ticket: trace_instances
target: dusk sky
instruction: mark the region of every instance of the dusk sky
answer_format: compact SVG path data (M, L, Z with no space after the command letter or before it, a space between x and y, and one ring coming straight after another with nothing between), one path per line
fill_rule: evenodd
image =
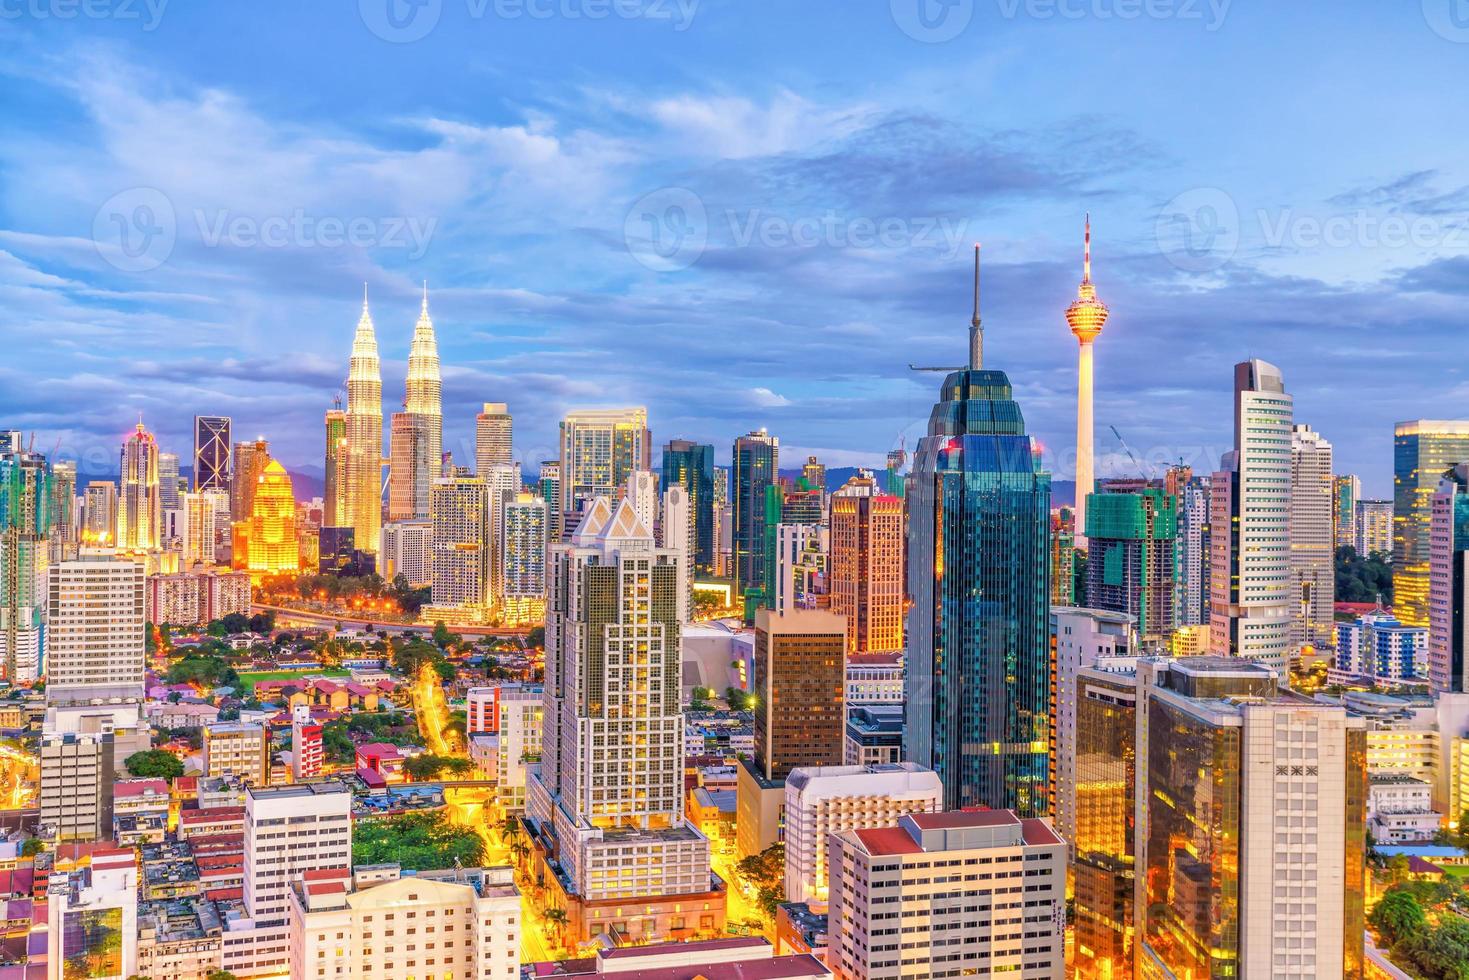
M959 364L965 355L973 242L982 241L986 366L1004 370L1058 480L1072 477L1076 348L1062 318L1080 275L1082 216L1092 212L1095 282L1113 314L1096 348L1099 473L1130 472L1110 425L1154 464L1181 458L1210 471L1229 442L1231 364L1252 355L1281 367L1297 413L1336 445L1338 472L1358 472L1370 497L1390 495L1393 421L1469 415L1463 350L1469 279L1469 160L1464 133L1469 23L1451 17L1455 0L1321 3L1208 0L494 0L207 3L115 0L0 0L0 427L35 431L37 450L109 460L140 412L168 449L188 457L193 413L232 415L237 439L263 434L290 468L320 470L323 412L341 388L366 280L384 363L385 414L397 410L421 282L428 280L444 375L445 445L463 462L480 402L507 401L515 418L516 456L530 467L554 454L556 422L567 409L646 404L654 437L712 440L722 463L736 434L764 425L780 437L787 467L812 452L831 465L877 465L901 439L915 446L941 378L906 366Z

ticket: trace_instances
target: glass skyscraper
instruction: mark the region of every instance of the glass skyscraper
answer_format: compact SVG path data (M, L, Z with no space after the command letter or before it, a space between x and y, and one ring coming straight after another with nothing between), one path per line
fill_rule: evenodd
M779 460L779 440L762 429L737 438L732 451L731 501L732 525L731 544L735 600L742 601L751 591L757 594L747 604L751 610L763 604L762 592L766 578L766 560L765 539L767 489L777 480Z
M1392 532L1392 551L1394 610L1400 620L1407 625L1423 627L1428 626L1429 563L1430 557L1429 528L1432 496L1442 479L1453 466L1469 460L1469 421L1418 420L1396 423L1394 437L1394 490Z
M664 445L662 462L662 487L666 489L674 485L682 485L688 494L694 525L695 565L700 571L711 572L714 566L713 512L714 502L714 446L676 439Z

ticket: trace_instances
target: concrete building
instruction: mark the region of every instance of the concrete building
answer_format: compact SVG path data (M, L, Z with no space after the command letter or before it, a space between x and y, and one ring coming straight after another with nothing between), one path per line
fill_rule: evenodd
M121 695L140 701L143 695L144 669L145 580L144 563L106 551L84 551L77 559L52 566L49 575L49 606L46 667L48 703L60 704Z
M1379 554L1390 561L1392 556L1393 500L1359 500L1357 507L1355 549L1361 555Z
M1429 782L1409 775L1393 774L1378 774L1369 776L1367 804L1367 829L1375 841L1387 844L1429 842L1443 826L1443 816L1432 809L1433 788Z
M506 403L483 403L483 409L476 417L475 441L476 459L476 473L482 476L493 466L508 466L513 464L513 420Z
M597 497L615 498L626 484L629 474L636 470L651 470L651 435L648 429L646 408L572 411L560 423L559 509L563 518L575 514Z
M270 781L269 734L261 724L235 722L217 722L203 727L203 775L210 777L232 774L257 787L267 787Z
M828 896L827 842L829 835L851 830L896 826L903 814L935 812L942 807L943 788L936 774L911 762L883 765L797 768L787 776L784 812L786 901L826 903Z
M1460 463L1448 472L1432 495L1429 534L1428 677L1436 692L1469 692L1469 463Z
M497 688L496 724L493 730L497 736L496 795L503 812L514 814L525 811L528 767L538 764L541 759L544 700L544 690L540 685L524 684L507 684Z
M898 763L901 759L904 722L902 704L871 704L850 706L848 713L844 745L843 766L865 766Z
M293 782L300 782L317 778L322 774L324 761L323 726L313 719L309 705L297 704L292 707L291 777Z
M151 574L146 579L145 616L147 622L180 626L202 626L230 614L249 615L252 596L252 585L248 571L197 566L190 570L169 574Z
M903 498L877 493L873 479L854 478L832 494L830 508L830 534L829 591L831 612L847 618L847 653L866 652L881 653L902 651L904 644L904 614L905 592L904 548L905 523Z
M1087 602L1092 608L1131 615L1142 638L1153 643L1165 642L1175 628L1177 611L1178 499L1150 481L1136 480L1100 480L1097 492L1088 495L1086 536L1089 544L1086 589Z
M1335 476L1333 483L1333 535L1335 548L1355 547L1357 505L1361 498L1361 481L1357 476L1348 474Z
M138 973L137 946L138 877L136 853L131 849L101 849L82 859L72 871L53 871L46 884L45 921L45 980L67 980L78 975L111 980L134 976Z
M434 480L431 494L432 532L431 604L423 617L428 623L440 618L445 622L473 624L483 622L491 605L490 583L491 561L488 494L484 480L478 477L454 476Z
M419 588L430 585L432 580L433 524L431 519L394 521L382 525L381 544L378 566L384 580L391 583L399 575L404 576L410 587Z
M114 738L110 728L102 726L105 730L83 733L44 733L39 746L40 776L40 824L57 843L103 840L111 837L114 813L113 784L116 766Z
M1390 685L1405 682L1421 682L1430 675L1429 630L1403 625L1394 615L1379 611L1361 616L1354 620L1335 624L1336 660L1328 678L1334 683L1351 683L1360 678L1367 678L1376 683Z
M549 539L549 510L544 500L530 493L520 492L503 502L498 545L500 591L498 597L505 622L514 625L539 624L544 618L546 594L546 549Z
M1206 476L1195 476L1191 474L1178 488L1178 583L1176 593L1178 608L1176 622L1179 627L1204 626L1207 632L1210 616L1211 531L1210 494L1211 480Z
M1307 424L1295 424L1291 431L1290 560L1292 616L1289 643L1292 651L1331 648L1335 642L1332 626L1335 595L1334 547L1335 543L1333 452L1331 444Z
M1059 980L1065 975L1065 845L1044 820L1019 818L1010 810L904 814L896 827L848 830L830 836L829 965L841 980L887 980L955 971L955 975L1001 972Z

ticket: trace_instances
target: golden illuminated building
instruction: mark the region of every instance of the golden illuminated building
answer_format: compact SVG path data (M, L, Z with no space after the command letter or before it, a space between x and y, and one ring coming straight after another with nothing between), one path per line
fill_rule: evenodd
M1078 288L1078 297L1066 310L1066 318L1071 331L1079 342L1077 423L1077 451L1075 497L1074 539L1078 546L1085 546L1085 519L1086 495L1094 490L1093 417L1093 343L1102 331L1109 314L1107 306L1098 299L1090 274L1090 225L1088 213L1085 226L1083 279Z
M119 549L129 551L145 551L159 548L162 517L158 470L158 448L154 437L139 420L135 430L124 443L121 454L120 481L116 514L116 544Z
M347 449L345 481L346 514L342 525L353 527L356 548L376 555L382 518L382 473L383 449L382 398L380 364L374 328L364 287L363 307L353 340L349 377L347 382L348 404L345 426Z
M830 509L831 541L829 587L831 612L846 617L847 653L897 652L903 650L904 585L904 508L902 498L876 493L875 482L869 478L854 478L832 495Z
M297 570L301 567L300 550L297 532L296 507L289 475L279 461L271 459L263 468L253 496L252 513L248 521L235 523L234 532L234 567L249 569L253 580L266 575Z

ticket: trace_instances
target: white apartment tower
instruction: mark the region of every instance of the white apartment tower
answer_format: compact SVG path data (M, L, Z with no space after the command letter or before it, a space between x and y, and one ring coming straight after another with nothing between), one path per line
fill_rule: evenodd
M489 512L485 482L481 478L456 476L435 480L432 493L432 541L431 602L435 609L461 609L471 617L482 616L489 605Z
M52 566L49 576L47 655L47 701L56 705L97 699L142 701L145 675L145 579L143 562L104 551L84 551L77 559Z
M513 462L512 439L512 418L505 403L484 403L482 412L476 416L476 473L483 476L492 465L510 466Z
M1290 541L1291 600L1292 616L1289 645L1293 653L1309 645L1317 649L1334 647L1334 544L1335 540L1333 456L1331 444L1307 424L1295 424L1291 430Z

